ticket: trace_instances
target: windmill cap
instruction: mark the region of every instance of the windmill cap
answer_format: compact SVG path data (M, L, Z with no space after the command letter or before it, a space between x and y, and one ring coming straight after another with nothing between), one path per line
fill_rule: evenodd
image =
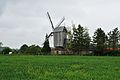
M61 27L56 27L54 30L54 32L63 32L65 30L67 33L67 30L65 26L59 26Z

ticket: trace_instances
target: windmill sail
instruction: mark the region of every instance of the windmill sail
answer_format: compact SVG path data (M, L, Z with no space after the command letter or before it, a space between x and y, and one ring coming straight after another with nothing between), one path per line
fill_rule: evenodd
M47 12L47 15L49 19L53 30L54 30L54 26L50 16L49 12Z
M52 32L48 35L47 39L48 38L51 36L54 36L52 34L54 33Z
M65 19L65 17L63 17L57 25L56 27L59 27Z
M59 21L58 25L54 27L53 23L50 16L49 12L47 12L47 15L51 24L53 31L46 37L49 38L50 36L54 36L53 37L54 42L53 40L54 44L54 47L57 48L65 48L66 46L66 39L67 31L65 27L66 26L61 26L61 25L65 19L64 17Z

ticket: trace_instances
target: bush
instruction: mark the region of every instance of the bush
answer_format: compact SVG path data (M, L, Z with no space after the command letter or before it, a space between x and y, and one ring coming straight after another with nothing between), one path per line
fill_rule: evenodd
M116 50L112 51L110 51L105 53L104 55L111 56L120 56L120 51Z
M29 47L27 47L29 46L25 44L21 46L19 50L20 53L23 54L24 54Z
M30 45L32 46L29 46L25 53L26 53L26 54L37 55L41 54L41 48L37 45L38 46L34 45Z
M9 54L9 52L13 52L11 51L13 50L8 47L5 47L7 48L3 49L2 54Z

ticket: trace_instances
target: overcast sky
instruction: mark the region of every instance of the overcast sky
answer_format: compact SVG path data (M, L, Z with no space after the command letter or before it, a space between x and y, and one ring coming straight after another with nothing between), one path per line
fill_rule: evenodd
M83 26L87 27L89 30L90 35L93 35L94 31L99 27L100 27L107 32L108 32L114 28L117 27L119 28L120 24L120 0L0 0L0 41L3 42L4 46L8 46L12 48L18 48L25 43L29 45L33 44L37 44L41 46L44 41L45 35L46 33L50 33L52 30L52 29L49 22L47 17L46 14L47 10L49 12L52 18L54 25L56 25L63 16L66 18L64 23L63 24L63 25L70 26L72 25L71 21L72 22L77 25L80 24ZM52 39L50 42L52 47Z

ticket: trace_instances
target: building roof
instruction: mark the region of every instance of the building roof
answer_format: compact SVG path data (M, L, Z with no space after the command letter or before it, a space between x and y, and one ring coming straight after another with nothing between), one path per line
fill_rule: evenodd
M66 30L65 26L59 26L61 27L56 27L54 30L54 32L61 32L65 30L67 33L67 28Z

